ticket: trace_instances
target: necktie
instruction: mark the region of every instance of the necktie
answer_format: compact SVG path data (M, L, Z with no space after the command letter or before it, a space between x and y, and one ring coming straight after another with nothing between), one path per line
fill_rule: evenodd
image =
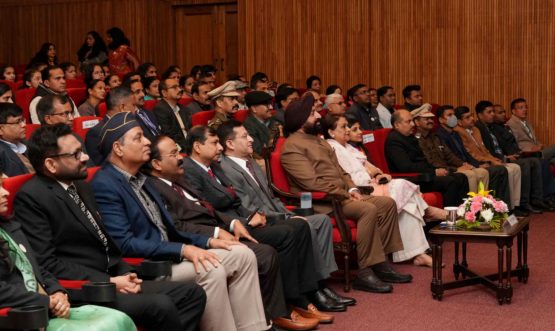
M525 130L528 136L533 140L534 144L537 144L536 138L532 131L528 125L526 121L522 121L523 127Z
M208 172L208 173L212 179L216 179L216 177L212 170L209 168L207 172Z
M157 128L147 115L141 110L140 110L136 113L146 125L154 136L160 135L159 134L159 132Z
M4 229L0 228L0 238L7 242L9 249L9 254L10 258L14 263L16 267L20 272L23 278L25 286L28 291L36 292L38 289L38 284L31 264L27 257L16 242L12 239Z
M267 190L267 186L263 185L261 181L256 174L254 167L254 166L251 160L247 160L246 162L246 166L248 170L262 191L269 201L275 211L276 211L280 210L275 205L273 201L273 197L271 195Z
M186 198L184 193L183 191L177 184L173 183L172 183L171 187L177 192L182 199L185 199Z
M108 251L108 245L107 238L103 231L100 228L98 224L79 196L74 185L70 185L67 190L67 191L70 196L79 207L85 215L90 223L95 230L102 243L105 248L106 252Z

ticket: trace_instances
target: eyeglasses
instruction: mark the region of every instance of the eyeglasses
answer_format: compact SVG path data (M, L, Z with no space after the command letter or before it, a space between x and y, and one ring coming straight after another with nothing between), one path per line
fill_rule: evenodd
M16 122L3 123L1 124L8 125L22 125L26 123L26 120L23 118L19 118L21 119L16 120Z
M61 116L67 118L71 116L73 116L73 111L64 111L66 112L53 113L49 115L52 116L56 116L54 115Z
M174 85L167 87L166 90L175 89L180 89L179 85Z
M83 154L84 154L82 150L77 150L76 152L72 153L64 153L52 155L48 156L51 158L62 157L73 157L77 160L80 160Z

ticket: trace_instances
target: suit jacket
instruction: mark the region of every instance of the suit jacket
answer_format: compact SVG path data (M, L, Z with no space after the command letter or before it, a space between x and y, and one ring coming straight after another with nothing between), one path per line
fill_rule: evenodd
M288 211L280 200L274 196L263 172L255 161L251 159L255 174L261 186L242 168L234 161L228 157L222 155L221 160L221 166L224 171L231 182L244 207L253 213L258 209L270 217L274 216L293 215L290 211Z
M102 127L105 125L109 118L105 115L102 120L96 125L92 128L87 131L85 142L85 146L87 150L88 154L94 165L99 166L104 160L104 159L99 150L99 146L101 138L100 138Z
M182 244L191 244L202 248L206 248L209 237L200 235L181 232L176 229L170 214L165 208L162 199L150 182L145 182L143 188L158 207L164 224L166 228L169 241L163 241L159 229L150 217L123 174L110 163L105 163L103 167L98 171L92 181L92 185L97 202L107 230L127 256L152 258L180 260Z
M16 307L21 307L33 305L39 305L47 308L49 304L49 298L36 292L28 291L24 284L24 280L17 267L9 268L8 263L0 262L0 298L1 306ZM38 283L44 288L46 292L50 295L58 291L65 292L54 276L37 263L31 246L24 234L19 223L12 220L7 220L0 218L0 226L19 246L24 248L23 252L31 264Z
M437 168L445 168L452 172L456 172L458 167L463 166L463 161L456 156L440 139L436 134L430 131L425 135L423 132L418 140L419 145L428 162L433 166Z
M534 148L541 144L538 140L532 127L528 121L527 123L532 135L529 135L524 128L522 123L520 119L514 115L513 114L506 124L510 127L513 134L521 150L525 151L529 151ZM535 137L536 141L533 141Z
M182 198L172 187L158 178L154 177L149 177L147 181L150 181L160 194L164 202L165 207L171 215L175 225L178 230L193 233L202 234L209 237L213 237L215 227L219 227L229 232L231 222L234 218L215 210L214 216L202 205L196 203L186 198ZM201 201L200 195L186 183L184 178L174 183L194 197Z
M241 200L238 196L231 193L232 186L231 182L224 173L218 163L214 162L210 165L211 170L220 181L221 184L214 179L192 159L189 157L184 159L183 166L185 170L184 178L191 186L197 192L217 210L224 213L234 216L246 225L246 217L250 216L250 211L242 206Z
M472 127L472 136L471 138L469 134L466 130L459 126L458 126L453 129L460 137L463 142L465 148L472 157L480 162L485 162L500 161L492 155L490 153L484 144L480 132L477 127Z
M356 119L360 124L361 130L375 130L383 128L381 124L379 119L379 115L376 109L370 106L370 107L366 109L361 105L355 102L351 106L346 112L345 116L349 118Z
M11 149L9 145L2 141L0 141L0 173L2 173L9 177L30 173L27 168L16 153Z
M160 135L161 131L161 127L158 125L155 114L151 111L143 109L138 110L147 117L152 123L155 127L157 129L154 131L150 128L140 116L136 115L136 118L143 131L144 136L151 141L157 136Z
M167 135L171 138L180 146L184 149L186 138L182 131L179 123L175 115L173 110L166 100L162 99L156 105L153 109L154 114L157 122L161 129L161 134ZM178 104L177 105L179 108L179 115L181 118L186 129L190 127L190 114L187 114L187 112L182 105Z
M435 167L428 162L422 150L419 145L418 139L413 135L407 136L402 135L397 130L392 130L388 135L385 142L385 154L388 165L391 172L397 172L406 173L410 172L425 173L435 173Z
M302 191L318 191L326 193L341 200L345 200L350 198L349 189L357 187L352 181L350 175L343 170L338 161L335 152L326 141L316 136L299 132L295 132L289 136L283 146L281 156L281 163L285 171L289 174L288 179L292 193L298 193Z
M488 125L485 124L480 121L475 122L475 126L479 131L483 141L484 145L490 153L493 156L501 160L504 160L504 156L502 150L500 152L496 152L495 145L495 143L492 136L493 134ZM499 149L501 149L501 147L499 144Z
M108 253L96 231L86 216L75 202L57 181L43 175L37 174L22 187L16 195L14 203L14 207L16 218L22 225L26 235L34 251L39 264L58 278L65 279L100 281L104 282L109 281L109 277L125 274L130 271L131 267L121 260L121 253L117 246L107 233L103 225L95 200L88 184L82 181L75 181L74 184L81 199L107 237L108 241Z
M490 128L497 138L500 146L502 149L505 155L512 155L521 153L521 150L518 145L510 127L506 125L498 123L493 123Z
M253 150L257 155L261 155L263 148L270 145L274 137L279 134L278 122L271 118L269 120L269 125L267 126L262 123L251 114L247 118L244 123L244 127L245 127L249 134L253 139Z
M464 145L460 137L457 133L453 131L449 132L441 126L439 126L436 132L437 135L444 144L458 157L463 161L468 163L476 167L480 167L480 162L473 158L464 147Z

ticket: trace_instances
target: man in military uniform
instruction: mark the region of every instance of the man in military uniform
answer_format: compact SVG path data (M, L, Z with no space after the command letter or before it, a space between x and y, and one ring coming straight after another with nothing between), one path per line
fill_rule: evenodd
M215 130L223 123L229 121L239 109L239 105L238 100L239 94L236 90L236 85L235 81L229 81L207 93L213 103L215 112L214 117L206 124L211 128Z

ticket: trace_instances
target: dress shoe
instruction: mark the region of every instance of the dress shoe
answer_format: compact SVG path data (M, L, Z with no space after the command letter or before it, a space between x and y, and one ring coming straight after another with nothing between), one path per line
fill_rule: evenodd
M330 298L321 290L319 290L309 296L309 299L319 311L334 312L343 312L347 310L346 306L343 304L341 304Z
M371 267L375 274L378 278L385 282L392 283L408 283L412 281L412 276L408 274L406 275L395 272L391 267L388 262L382 262Z
M355 305L357 301L353 298L342 296L335 292L333 289L325 287L325 288L321 290L327 297L331 299L340 304L347 306Z
M543 212L543 208L542 210L538 203L538 205L531 205L531 204L524 207L528 212L532 214L542 214Z
M303 317L311 319L316 319L320 323L325 324L332 323L334 319L334 316L320 312L313 304L309 304L306 309L294 306L292 308Z
M513 215L517 217L526 217L530 215L530 214L527 210L522 208L523 207L515 207L512 212Z
M374 273L371 268L365 268L367 269L360 270L357 276L352 285L353 289L364 291L378 293L388 293L392 292L393 288L390 284L385 283L378 278Z
M546 212L550 212L555 211L555 206L554 206L550 203L544 200L545 201L539 201L539 203L537 206L541 207L542 210ZM535 206L536 206L536 203L532 204Z
M294 309L291 313L290 318L280 317L273 319L273 327L276 328L276 327L287 330L297 330L295 331L311 330L315 328L319 323L318 319L309 318L305 318L297 312Z

